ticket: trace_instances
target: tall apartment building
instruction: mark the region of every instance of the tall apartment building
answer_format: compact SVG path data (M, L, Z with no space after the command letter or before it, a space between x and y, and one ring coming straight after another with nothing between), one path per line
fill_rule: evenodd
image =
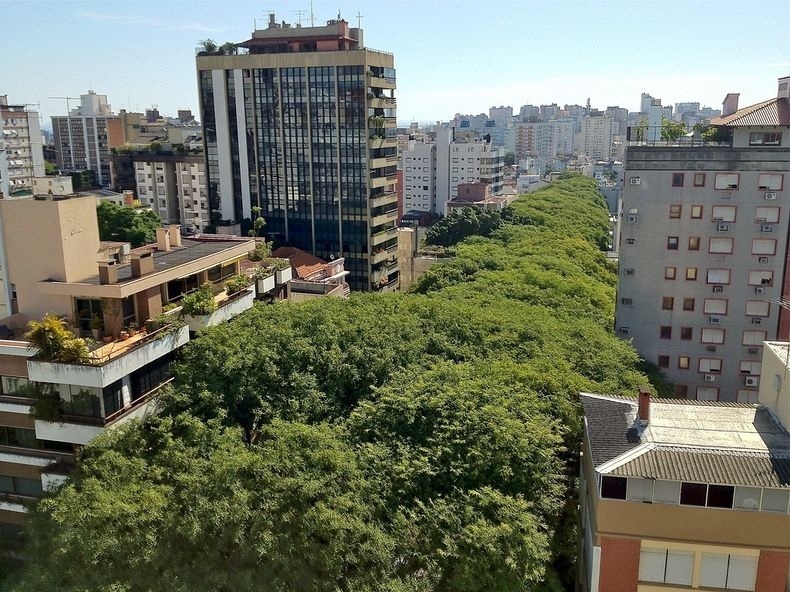
M385 259L374 263L376 251L396 246L397 193L396 84L393 55L364 47L362 29L350 28L345 20L330 20L326 26L304 27L276 23L272 14L267 29L253 31L252 38L238 45L244 55L197 55L197 69L207 165L207 182L211 220L240 222L251 217L251 207L259 206L267 222L266 231L277 243L301 248L323 259L343 256L353 290L396 289L398 268Z
M583 118L581 136L578 146L579 150L584 154L594 159L601 160L609 160L612 151L613 121L611 116L587 116Z
M514 153L517 161L530 157L535 157L554 158L557 153L556 137L555 130L556 126L553 121L518 123L514 124Z
M777 97L739 110L736 95L727 95L722 116L711 121L727 140L714 145L631 146L627 149L621 235L616 330L622 338L631 339L643 358L659 366L675 386L677 394L691 399L754 402L760 382L760 354L764 340L788 337L790 318L778 303L790 293L788 234L790 224L790 156L790 103L788 87L790 78L782 78Z
M404 180L404 209L430 212L442 215L447 215L447 202L457 197L459 184L479 181L490 185L491 195L500 195L504 186L503 168L504 164L504 149L497 148L474 132L462 132L452 128L437 130L435 143L410 141L408 150L402 154L402 165Z
M136 154L131 156L134 168L136 194L141 203L156 212L165 223L180 224L184 230L191 232L202 232L204 228L210 224L205 169L205 162L203 156L189 155Z
M59 168L73 171L82 170L91 170L95 172L98 184L103 187L107 186L111 183L110 166L110 148L122 146L124 142L123 127L119 116L113 113L105 95L99 95L90 89L88 93L80 96L80 105L63 116L52 116L52 121L56 158L56 162Z
M498 107L493 107L489 108L489 119L494 121L501 126L503 126L512 120L513 116L513 108L510 106L500 106Z
M3 196L12 197L16 194L31 194L34 178L44 176L43 144L38 113L27 110L25 105L8 103L7 95L0 95L0 131L2 146L0 150L5 153L0 156L0 192Z

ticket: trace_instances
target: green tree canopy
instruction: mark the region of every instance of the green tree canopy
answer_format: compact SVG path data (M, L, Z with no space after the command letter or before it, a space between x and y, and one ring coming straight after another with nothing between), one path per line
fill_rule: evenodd
M130 242L133 248L156 241L156 230L161 224L161 218L149 209L141 210L124 207L111 202L102 200L97 207L97 213L99 228L99 235L101 240L109 241Z

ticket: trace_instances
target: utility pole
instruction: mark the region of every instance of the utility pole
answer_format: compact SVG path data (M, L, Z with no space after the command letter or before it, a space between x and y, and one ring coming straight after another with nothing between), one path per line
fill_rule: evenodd
M67 117L67 121L69 144L69 148L71 168L72 172L76 169L75 165L73 147L72 131L71 127L70 110L69 100L79 100L79 97L72 97L65 96L61 97L47 97L53 99L66 100Z

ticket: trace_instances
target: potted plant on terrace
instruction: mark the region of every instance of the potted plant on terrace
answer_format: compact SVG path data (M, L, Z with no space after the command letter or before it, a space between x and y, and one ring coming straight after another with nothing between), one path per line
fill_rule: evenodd
M90 352L86 340L77 336L69 330L67 323L56 315L48 312L40 321L30 321L27 326L28 330L25 334L25 338L30 342L31 346L38 349L38 356L43 360L68 363L84 363L90 360Z
M214 298L212 287L210 283L204 283L196 290L184 296L182 300L182 306L181 313L184 315L196 316L197 315L206 315L214 312L217 308L217 304Z
M240 292L250 286L251 280L246 274L237 274L225 282L225 288L229 296Z

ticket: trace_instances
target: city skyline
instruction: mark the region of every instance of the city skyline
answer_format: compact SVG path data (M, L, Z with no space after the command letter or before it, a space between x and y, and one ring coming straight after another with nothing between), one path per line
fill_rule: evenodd
M603 109L613 104L637 111L642 91L661 99L665 105L692 100L717 109L727 92L740 92L742 106L774 96L773 80L790 72L790 55L785 42L790 32L790 4L779 2L523 2L388 2L350 1L339 4L317 1L311 4L317 26L339 14L353 26L362 25L366 46L395 54L399 88L399 121L449 121L455 113L485 114L491 106L553 103L584 104L589 96L592 106ZM163 114L174 115L178 108L190 108L198 116L197 85L194 70L195 48L202 39L239 42L248 38L255 23L264 29L270 11L278 21L309 26L311 3L274 1L264 6L248 1L215 3L157 2L6 2L3 6L7 22L36 23L37 36L31 36L29 27L8 27L3 41L19 51L0 66L1 91L14 103L31 103L41 113L44 126L50 128L49 116L66 114L65 100L48 97L77 97L91 89L106 95L114 110L142 111L155 104ZM739 44L736 53L720 43L735 22L742 31L761 30L760 43ZM64 29L75 42L63 44Z

